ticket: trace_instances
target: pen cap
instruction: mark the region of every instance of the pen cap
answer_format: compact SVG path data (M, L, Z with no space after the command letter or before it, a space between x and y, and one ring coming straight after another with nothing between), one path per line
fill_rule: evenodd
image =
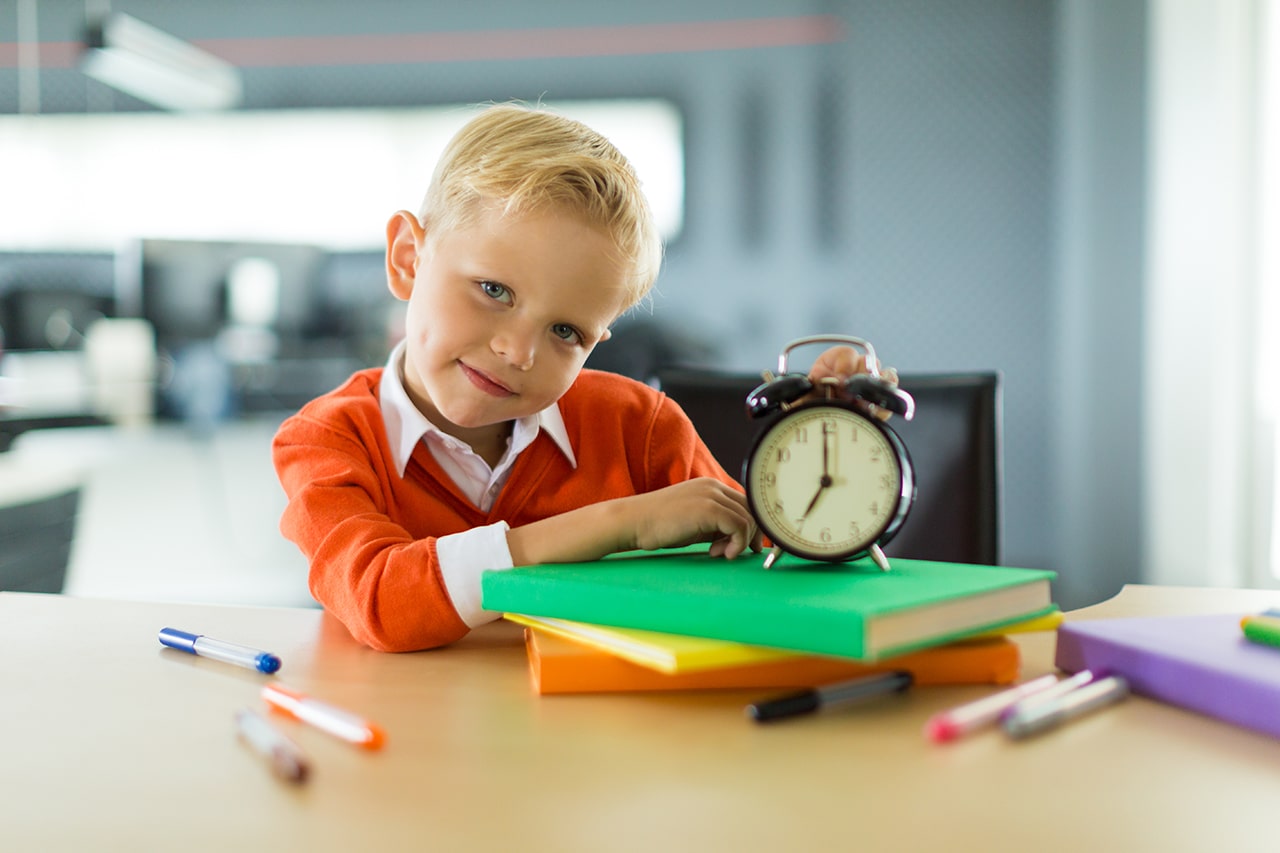
M750 705L747 709L748 715L758 722L766 722L790 717L815 711L819 708L820 703L817 694L812 691L805 691Z
M195 653L195 642L200 636L168 627L160 629L158 638L160 643L166 646L191 653Z
M262 652L255 657L255 665L258 671L267 674L272 674L278 671L281 667L281 661L279 657L273 654Z

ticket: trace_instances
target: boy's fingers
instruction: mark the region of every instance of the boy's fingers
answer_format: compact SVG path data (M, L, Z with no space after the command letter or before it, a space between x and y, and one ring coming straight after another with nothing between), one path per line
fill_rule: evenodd
M696 516L701 516L699 538L710 543L709 554L714 557L735 558L750 548L760 550L761 536L749 508L745 495L715 480L704 480L701 485L701 496L696 499L703 504L694 510ZM669 510L679 514L679 510L670 505Z
M730 529L724 530L725 535L724 546L721 550L722 555L728 559L733 559L744 553L759 537L754 520L744 506L737 506L733 518L729 519L730 523Z

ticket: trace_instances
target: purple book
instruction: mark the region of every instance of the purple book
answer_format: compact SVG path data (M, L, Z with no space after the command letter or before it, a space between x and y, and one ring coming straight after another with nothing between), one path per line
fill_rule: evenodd
M1065 623L1058 629L1056 667L1070 674L1084 669L1126 677L1134 692L1280 738L1280 648L1258 645L1245 639L1240 625L1242 614L1100 619Z

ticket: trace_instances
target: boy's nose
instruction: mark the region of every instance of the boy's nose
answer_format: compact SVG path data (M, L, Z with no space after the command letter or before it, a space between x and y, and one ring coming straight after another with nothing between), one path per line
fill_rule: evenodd
M517 369L527 370L533 366L536 350L535 335L521 330L505 329L495 335L492 342L493 351Z

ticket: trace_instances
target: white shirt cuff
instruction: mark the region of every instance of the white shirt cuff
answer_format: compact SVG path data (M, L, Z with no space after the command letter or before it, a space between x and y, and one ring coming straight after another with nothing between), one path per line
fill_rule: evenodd
M506 537L509 525L504 521L490 525L475 528L459 533L439 537L436 543L439 566L445 585L457 613L470 629L500 618L501 612L483 610L482 605L481 575L484 570L513 568L513 563Z

